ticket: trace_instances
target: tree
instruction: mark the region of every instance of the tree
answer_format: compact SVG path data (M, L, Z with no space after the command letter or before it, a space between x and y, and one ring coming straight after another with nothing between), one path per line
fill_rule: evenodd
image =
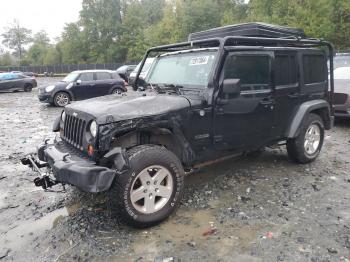
M63 63L86 63L88 60L88 54L89 50L85 39L82 31L78 23L68 23L65 27L61 37L61 41L57 44L57 48L61 51L61 58Z
M119 0L83 0L82 7L80 14L80 20L79 22L82 28L82 33L86 44L89 62L95 62L102 63L115 61L117 59L111 55L110 49L115 48L112 46L116 45L120 34L122 30L122 23L121 4Z
M0 55L0 65L3 66L12 66L13 64L13 59L10 53L9 52L5 52Z
M18 20L14 20L13 24L6 28L6 32L2 34L3 39L2 43L11 49L14 49L16 54L18 55L19 61L21 61L24 49L24 45L25 45L31 42L31 30L28 29L24 27L21 27Z
M45 57L50 49L53 49L54 47L50 45L50 40L46 31L43 30L36 33L33 38L33 43L26 53L26 57L25 57L27 62L32 65L44 65L44 61Z

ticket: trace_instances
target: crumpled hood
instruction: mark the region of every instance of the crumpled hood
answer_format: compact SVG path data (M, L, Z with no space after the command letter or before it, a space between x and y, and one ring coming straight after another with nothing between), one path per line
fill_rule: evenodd
M188 99L183 96L140 92L136 92L125 95L117 94L99 97L74 103L66 107L66 111L72 114L73 112L87 114L91 116L96 120L98 124L102 124L137 118L158 115L186 108L192 106Z

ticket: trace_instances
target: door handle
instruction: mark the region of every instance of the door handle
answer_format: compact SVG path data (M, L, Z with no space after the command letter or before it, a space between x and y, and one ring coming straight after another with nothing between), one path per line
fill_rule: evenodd
M289 98L298 98L299 96L299 94L297 93L291 93L287 95Z
M270 105L274 104L275 100L274 102L274 99L269 98L265 98L261 100L260 103L260 104L265 105Z

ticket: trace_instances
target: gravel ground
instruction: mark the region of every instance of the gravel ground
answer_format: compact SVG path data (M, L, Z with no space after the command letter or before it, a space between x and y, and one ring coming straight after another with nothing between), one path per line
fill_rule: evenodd
M288 159L284 148L267 149L258 157L242 157L217 164L186 177L185 196L178 211L161 225L145 230L137 230L124 226L108 211L105 194L86 194L68 186L66 192L45 192L31 183L36 175L18 162L21 157L33 151L44 136L52 136L50 125L61 110L38 102L35 90L31 93L0 93L0 120L2 124L0 135L0 163L0 261L195 261L310 261L314 262L337 261L350 261L350 121L337 123L336 127L328 133L322 153L316 162L306 165L297 165ZM48 85L56 79L44 78L39 80L39 85ZM62 191L59 185L55 190Z

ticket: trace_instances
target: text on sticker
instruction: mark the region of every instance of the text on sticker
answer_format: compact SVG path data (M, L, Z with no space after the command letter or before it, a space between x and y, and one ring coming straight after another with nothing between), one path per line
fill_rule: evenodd
M203 65L208 63L209 57L210 56L204 56L200 57L197 57L193 58L190 60L190 64L189 64L190 66L195 65Z

